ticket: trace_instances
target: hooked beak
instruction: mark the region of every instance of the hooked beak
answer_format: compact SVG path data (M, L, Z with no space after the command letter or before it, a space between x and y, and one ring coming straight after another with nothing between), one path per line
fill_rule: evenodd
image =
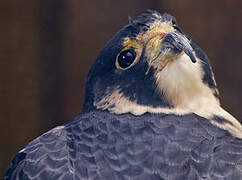
M191 61L196 64L196 58L194 55L192 46L190 45L190 41L182 34L181 33L176 31L177 32L171 32L166 34L164 33L160 33L160 34L153 37L147 42L146 47L146 55L148 58L149 67L148 68L146 74L148 73L151 66L152 66L159 71L156 72L160 72L169 62L174 60L178 58L180 54L184 53L188 56L189 56Z
M166 34L162 40L160 46L160 55L158 56L162 56L165 58L169 58L177 55L183 52L188 55L193 63L196 63L196 59L193 53L193 49L191 45L190 46L190 41L182 34L178 32L173 32Z

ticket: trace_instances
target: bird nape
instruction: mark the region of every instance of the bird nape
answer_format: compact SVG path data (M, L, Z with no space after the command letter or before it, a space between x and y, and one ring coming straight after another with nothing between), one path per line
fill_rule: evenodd
M168 14L160 14L154 11L149 11L136 18L114 35L97 57L88 75L85 90L85 101L82 112L72 121L64 125L51 130L21 148L14 157L5 175L4 180L61 179L94 179L98 180L117 179L155 180L162 179L242 179L242 129L240 123L220 106L218 90L208 58L205 54L179 27L174 17Z

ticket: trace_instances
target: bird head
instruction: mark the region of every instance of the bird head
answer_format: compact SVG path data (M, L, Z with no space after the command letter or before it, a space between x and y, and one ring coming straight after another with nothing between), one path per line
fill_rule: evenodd
M186 35L181 30L174 17L168 14L160 14L154 11L150 11L141 15L117 32L100 53L89 72L86 84L84 110L97 109L107 110L116 114L129 113L139 115L148 112L158 113L173 110L179 110L192 112L210 105L219 106L218 93L210 64L204 52Z

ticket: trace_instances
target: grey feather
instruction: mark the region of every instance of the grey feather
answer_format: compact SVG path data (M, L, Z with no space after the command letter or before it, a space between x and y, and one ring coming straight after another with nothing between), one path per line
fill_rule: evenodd
M242 141L231 136L225 131L213 126L209 121L194 114L183 116L146 114L140 117L129 114L117 116L106 112L95 111L93 112L80 114L76 120L67 124L61 129L55 129L48 132L26 145L16 156L20 161L13 161L5 177L5 180L20 179L26 179L30 180L37 179L58 179L62 180L69 179L91 180L122 179L149 179L153 180L158 179L242 179Z

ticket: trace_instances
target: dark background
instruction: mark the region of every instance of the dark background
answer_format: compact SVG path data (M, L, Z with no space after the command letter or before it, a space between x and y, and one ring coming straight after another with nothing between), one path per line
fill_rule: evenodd
M0 7L0 135L0 177L2 176L11 158L21 145L25 144L42 133L73 118L76 114L80 112L83 100L83 89L86 75L93 61L105 44L117 30L127 23L128 16L135 17L148 9L153 9L163 12L167 12L175 16L183 31L191 35L193 39L207 54L211 60L221 95L222 105L242 122L241 100L242 78L241 74L242 58L242 22L241 18L242 0L222 0L218 1L204 0L199 1L189 0L148 0L124 0L120 1L106 0L99 1L55 0L38 0L30 1L8 0L0 0Z

